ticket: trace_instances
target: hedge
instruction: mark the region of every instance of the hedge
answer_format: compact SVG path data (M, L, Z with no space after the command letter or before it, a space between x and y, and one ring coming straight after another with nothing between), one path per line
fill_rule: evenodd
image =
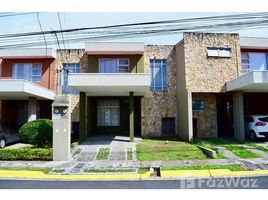
M44 147L51 146L52 142L53 128L53 124L52 120L46 119L39 119L37 120L31 121L26 123L20 128L19 133L20 140L25 143L27 143L39 146L40 147Z
M45 161L52 160L53 155L52 153L52 149L50 148L20 148L16 149L0 149L0 160L41 160Z

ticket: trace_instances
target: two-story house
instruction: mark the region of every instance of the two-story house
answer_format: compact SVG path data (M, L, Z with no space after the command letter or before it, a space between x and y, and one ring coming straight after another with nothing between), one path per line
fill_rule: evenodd
M12 131L17 132L20 127L26 122L40 118L51 118L51 105L55 95L56 83L56 52L52 49L43 49L24 48L20 49L6 49L0 50L0 57L1 61L0 68L0 118L1 126L5 126L12 129Z
M117 134L130 136L132 142L134 136L141 136L145 137L167 135L171 135L175 136L175 127L176 103L175 96L176 92L175 63L175 54L173 46L146 46L142 43L115 43L94 42L86 44L85 50L75 51L60 51L63 56L62 64L69 73L64 73L68 80L68 88L72 88L71 93L73 93L72 102L72 109L75 117L72 117L73 124L79 122L79 130L81 139L94 134ZM77 91L80 92L78 101ZM74 69L76 65L77 69Z
M266 104L268 96L268 87L267 59L268 39L264 38L239 38L239 34L213 33L184 33L183 38L176 46L177 79L178 135L185 140L190 141L195 137L215 137L219 136L226 137L234 137L239 140L244 140L245 136L244 123L244 116L248 114L268 114L268 108Z

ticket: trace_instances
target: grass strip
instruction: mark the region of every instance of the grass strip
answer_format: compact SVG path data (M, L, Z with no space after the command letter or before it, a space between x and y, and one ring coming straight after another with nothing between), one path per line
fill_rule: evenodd
M87 173L116 173L116 172L120 173L124 173L135 172L135 169L119 168L116 169L112 168L88 168L84 170Z
M237 164L232 164L230 165L204 165L188 166L165 166L160 168L160 170L203 170L220 169L229 169L231 171L244 171L244 168Z
M53 168L47 167L42 168L40 167L41 168L37 167L0 167L0 170L4 170L19 171L41 171L46 174L48 174L52 169Z
M133 160L133 155L132 148L127 148L127 160Z
M96 159L97 160L107 160L109 156L110 152L110 148L100 148L97 154Z

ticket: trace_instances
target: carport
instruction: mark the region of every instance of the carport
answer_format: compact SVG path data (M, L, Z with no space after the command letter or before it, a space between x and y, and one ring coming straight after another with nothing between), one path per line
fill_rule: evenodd
M244 115L251 114L268 114L268 104L267 106L268 98L268 71L252 71L245 74L233 80L226 83L226 92L232 92L233 96L233 102L234 124L234 129L235 139L241 141L245 141Z

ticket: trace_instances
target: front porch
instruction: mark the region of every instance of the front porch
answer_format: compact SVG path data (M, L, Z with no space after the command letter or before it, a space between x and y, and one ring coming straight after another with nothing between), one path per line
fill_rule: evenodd
M134 142L134 136L141 134L141 99L148 90L149 92L150 80L150 74L140 73L74 73L69 75L69 86L80 91L79 108L79 136L80 140L84 140L87 136L97 134L110 133L115 134L128 135L131 142Z

